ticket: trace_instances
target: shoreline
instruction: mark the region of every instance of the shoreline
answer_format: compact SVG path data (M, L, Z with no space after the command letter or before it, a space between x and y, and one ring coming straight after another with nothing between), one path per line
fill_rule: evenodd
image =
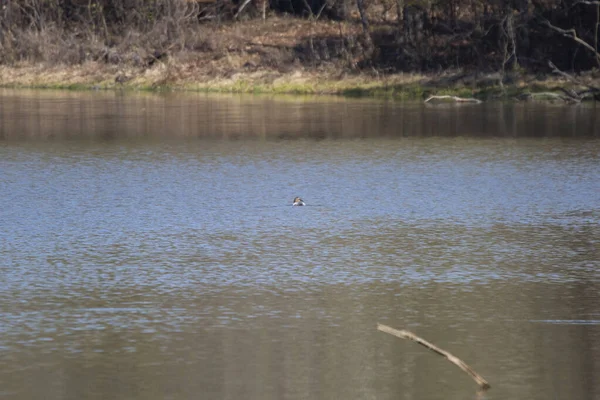
M96 90L154 91L183 91L187 92L310 95L325 95L402 100L424 100L431 95L447 95L488 100L512 100L526 97L531 98L531 94L549 93L558 97L546 100L556 100L564 89L578 89L572 83L556 76L521 76L509 77L508 83L501 83L500 74L475 75L459 71L448 71L438 74L399 73L391 74L341 73L332 68L312 70L300 67L288 72L258 68L253 71L243 71L217 76L202 73L191 64L179 63L165 63L146 69L124 68L97 62L90 62L80 65L39 65L0 66L0 88L25 89Z

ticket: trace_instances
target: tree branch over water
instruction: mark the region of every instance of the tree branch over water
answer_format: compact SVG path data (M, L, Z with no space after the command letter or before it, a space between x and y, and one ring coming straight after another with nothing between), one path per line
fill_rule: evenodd
M558 27L551 24L548 20L544 19L543 24L555 31L566 37L568 37L572 39L583 46L587 49L594 53L597 61L600 66L600 53L591 45L582 39L578 36L576 31L574 28L568 29L563 29Z

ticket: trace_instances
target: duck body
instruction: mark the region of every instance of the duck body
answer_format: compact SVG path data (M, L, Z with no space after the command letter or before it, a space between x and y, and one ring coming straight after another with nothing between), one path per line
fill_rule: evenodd
M293 201L293 206L305 206L305 202L299 197L295 197Z

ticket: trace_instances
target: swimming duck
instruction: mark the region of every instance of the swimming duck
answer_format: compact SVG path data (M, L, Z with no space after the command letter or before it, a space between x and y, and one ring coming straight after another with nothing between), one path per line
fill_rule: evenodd
M305 206L305 204L303 200L299 197L295 197L293 201L293 206Z

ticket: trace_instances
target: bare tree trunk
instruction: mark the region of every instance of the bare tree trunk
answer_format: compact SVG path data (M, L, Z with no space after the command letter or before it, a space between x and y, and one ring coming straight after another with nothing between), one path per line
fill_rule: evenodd
M600 22L600 1L596 6L596 22L594 32L594 47L597 54L599 49L598 46L598 33ZM596 57L596 61L600 67L600 58Z
M362 27L363 25L363 30L365 34L368 34L369 30L369 25L368 20L366 16L364 4L364 0L356 0L358 10L360 15L361 21Z
M365 11L364 0L355 0L358 8L365 37L367 46L366 54L368 58L372 55L374 47L371 36L369 27L369 23Z
M397 19L398 29L400 30L403 19L404 1L405 0L396 0L397 14Z

